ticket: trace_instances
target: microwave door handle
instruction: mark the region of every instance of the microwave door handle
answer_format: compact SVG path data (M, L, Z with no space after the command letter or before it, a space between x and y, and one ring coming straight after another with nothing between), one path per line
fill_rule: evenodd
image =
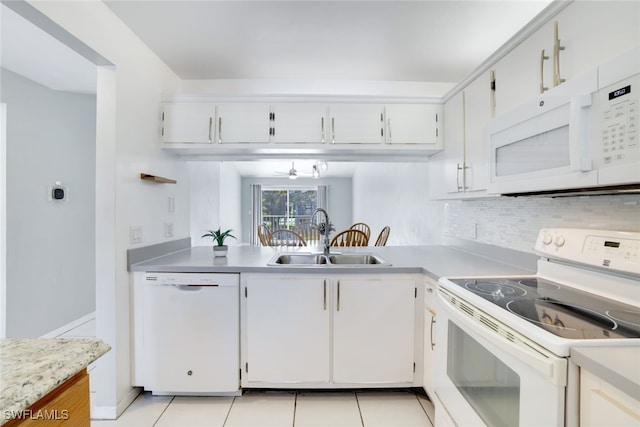
M579 159L579 164L571 164L572 170L579 170L583 172L590 172L593 168L593 160L591 152L591 133L588 128L590 124L589 115L592 104L592 100L591 95L580 95L572 97L570 105L570 130L569 135L571 154L571 159Z

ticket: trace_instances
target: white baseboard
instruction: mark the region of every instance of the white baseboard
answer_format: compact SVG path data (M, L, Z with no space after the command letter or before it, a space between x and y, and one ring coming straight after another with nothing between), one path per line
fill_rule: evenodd
M118 402L116 406L97 406L92 403L91 408L91 419L96 420L115 420L126 410L142 391L142 388L136 387L131 389L123 399Z
M40 338L55 338L87 322L95 319L96 315L95 311L94 311L71 322L47 333L41 336Z

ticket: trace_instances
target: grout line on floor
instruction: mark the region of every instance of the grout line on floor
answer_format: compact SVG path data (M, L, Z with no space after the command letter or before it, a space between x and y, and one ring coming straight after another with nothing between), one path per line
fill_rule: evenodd
M296 426L295 425L295 423L297 408L297 404L298 392L295 392L294 399L294 407L293 416L292 427Z
M364 421L358 397L358 393L356 392L354 392L359 413L361 422L361 425L364 427Z
M434 420L431 420L429 414L426 409L420 401L423 397L417 393L413 393L416 398L419 404L432 426L434 426ZM429 400L430 402L430 399L426 399L424 400Z
M234 396L232 401L231 405L230 405L223 423L223 427L227 424L230 414L235 403L235 400L240 396Z
M171 399L165 407L161 413L152 425L152 427L155 427L159 421L165 413L171 404L175 399L175 396L172 396Z

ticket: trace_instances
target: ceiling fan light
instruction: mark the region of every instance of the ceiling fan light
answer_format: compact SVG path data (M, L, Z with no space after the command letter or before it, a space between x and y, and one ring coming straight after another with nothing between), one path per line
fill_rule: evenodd
M318 179L320 175L320 173L318 169L317 165L313 165L312 175L314 179Z
M288 177L290 180L294 180L297 179L297 175L294 170L294 172L291 172Z

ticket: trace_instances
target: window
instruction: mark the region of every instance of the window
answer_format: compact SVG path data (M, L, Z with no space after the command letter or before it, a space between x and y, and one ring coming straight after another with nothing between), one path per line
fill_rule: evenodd
M281 229L294 229L300 224L309 221L312 213L317 208L317 190L315 187L305 188L287 188L263 187L262 192L262 223L272 230Z

